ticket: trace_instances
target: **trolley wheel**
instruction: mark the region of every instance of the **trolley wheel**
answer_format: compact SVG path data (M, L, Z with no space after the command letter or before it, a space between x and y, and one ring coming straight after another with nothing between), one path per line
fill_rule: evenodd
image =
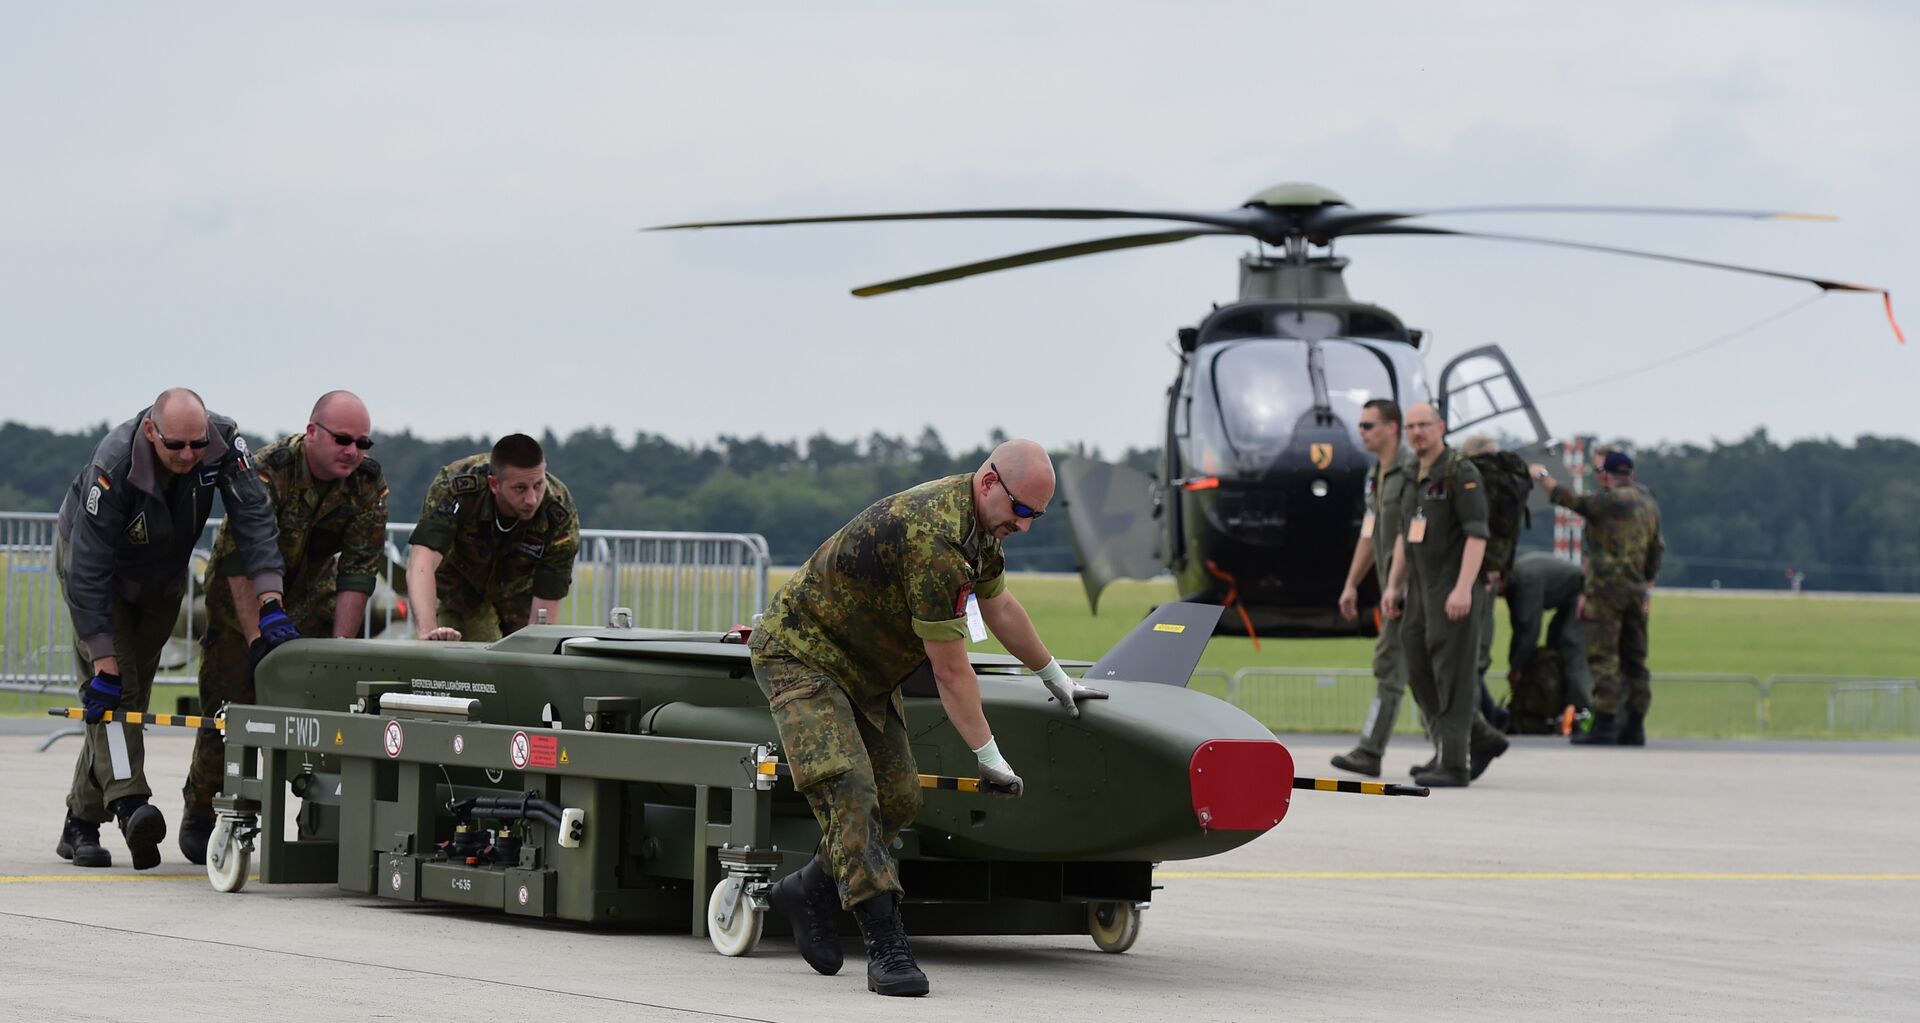
M1139 935L1141 924L1141 911L1137 904L1129 902L1097 902L1088 904L1088 924L1090 934L1099 950L1110 953L1123 953L1132 947Z
M236 837L236 832L244 825L233 817L220 815L208 841L206 866L209 882L215 890L226 893L238 892L245 886L251 866L252 850L250 843L243 842Z
M709 938L716 950L726 956L735 957L747 955L755 949L762 934L765 913L755 907L742 890L742 879L729 876L716 885L709 899L707 925ZM729 906L734 907L730 918L723 925L722 920Z

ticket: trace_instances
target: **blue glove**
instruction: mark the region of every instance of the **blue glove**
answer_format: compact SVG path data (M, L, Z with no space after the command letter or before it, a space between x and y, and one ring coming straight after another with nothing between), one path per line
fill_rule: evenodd
M273 599L267 601L261 605L258 623L261 637L265 642L267 651L275 648L291 640L300 638L300 634L292 619L285 612L279 600Z
M106 712L116 710L120 704L122 693L121 677L118 673L98 672L82 687L81 695L84 711L83 720L88 723L99 723Z

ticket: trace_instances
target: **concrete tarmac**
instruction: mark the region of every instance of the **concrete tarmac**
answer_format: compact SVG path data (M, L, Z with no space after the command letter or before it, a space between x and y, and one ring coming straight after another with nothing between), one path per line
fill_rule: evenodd
M500 914L349 896L327 885L261 886L222 896L179 855L170 833L159 869L135 874L117 830L104 829L115 867L82 871L53 855L77 741L37 754L38 735L0 734L7 828L0 836L0 1018L28 1020L384 1019L895 1020L989 1022L1024 1020L1916 1019L1920 1006L1920 744L1659 743L1642 750L1569 748L1562 740L1522 739L1473 788L1415 800L1299 791L1282 826L1247 847L1212 859L1165 864L1137 946L1113 956L1076 937L922 938L914 942L933 994L908 1004L867 993L857 944L839 977L813 975L785 939L767 938L752 956L729 960L685 933L614 931L513 921ZM146 744L158 804L175 827L191 737L156 728ZM1345 737L1290 737L1299 774L1340 776L1325 760L1350 745ZM1392 781L1427 752L1400 736L1388 758Z

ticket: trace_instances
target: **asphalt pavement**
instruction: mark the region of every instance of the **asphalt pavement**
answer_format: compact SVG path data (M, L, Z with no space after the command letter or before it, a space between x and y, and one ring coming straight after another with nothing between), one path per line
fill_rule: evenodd
M117 831L105 829L114 868L78 870L53 854L77 741L34 752L52 722L28 735L0 732L0 777L9 828L0 833L0 1018L29 1020L384 1019L900 1020L987 1023L1022 1020L1916 1019L1920 1003L1920 743L1660 743L1641 749L1574 750L1560 740L1522 739L1473 788L1416 799L1295 791L1287 820L1260 841L1216 858L1166 864L1134 950L1113 956L1076 937L921 938L914 942L933 994L908 1006L867 993L857 946L839 977L813 975L785 939L767 938L753 955L730 960L688 934L517 922L497 913L355 897L326 885L264 886L222 896L167 841L159 869L135 874ZM174 827L191 738L155 730L146 743L157 800ZM1301 773L1340 776L1325 760L1348 745L1341 737L1289 737ZM1397 778L1426 752L1399 736L1387 760Z

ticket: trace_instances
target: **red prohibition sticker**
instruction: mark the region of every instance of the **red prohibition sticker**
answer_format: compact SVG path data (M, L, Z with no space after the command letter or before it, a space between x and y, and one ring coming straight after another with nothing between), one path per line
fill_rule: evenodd
M385 725L384 738L384 744L386 755L390 758L397 758L402 752L404 740L402 725L396 720L391 720Z
M530 751L529 736L523 731L516 731L510 738L510 760L515 770L523 770L528 766Z

